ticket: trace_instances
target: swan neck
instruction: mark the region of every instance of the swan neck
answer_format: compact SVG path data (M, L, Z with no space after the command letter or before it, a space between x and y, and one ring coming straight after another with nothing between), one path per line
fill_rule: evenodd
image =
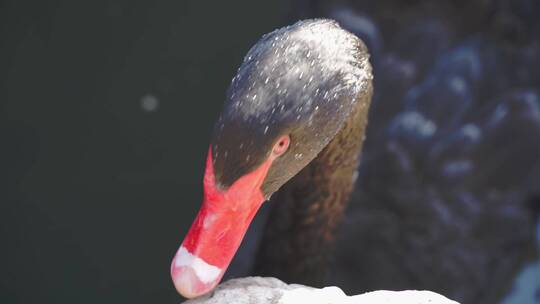
M322 287L328 265L328 259L331 254L337 231L341 222L355 182L360 154L365 136L369 103L373 91L370 86L366 93L359 95L357 105L338 133L320 153L317 157L281 188L272 199L272 209L262 237L258 254L255 261L254 269L255 275L273 276L290 283L297 283Z

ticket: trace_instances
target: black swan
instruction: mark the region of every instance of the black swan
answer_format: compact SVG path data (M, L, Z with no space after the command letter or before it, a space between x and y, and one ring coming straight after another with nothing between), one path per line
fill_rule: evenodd
M320 285L325 281L325 266L350 194L355 184L359 153L362 145L371 95L371 69L366 48L356 37L342 30L331 20L313 20L299 23L266 35L250 50L230 87L222 115L216 125L209 151L204 183L205 195L203 206L175 258L171 270L176 287L184 296L193 297L209 291L218 283L240 243L249 223L264 200L280 189L272 198L273 207L263 235L254 268L256 274L275 276L289 282ZM485 125L476 125L473 116L470 124L461 128L444 130L444 141L435 142L437 154L418 160L408 154L408 145L421 148L433 140L436 125L422 115L420 110L410 111L393 119L388 129L390 141L373 142L383 146L380 154L363 156L368 160L359 173L359 184L366 184L354 193L352 213L368 210L353 222L345 222L344 232L353 225L355 234L347 241L338 242L338 258L335 263L354 268L355 278L348 278L348 284L367 290L386 288L398 289L427 288L468 302L487 303L508 289L509 282L534 242L534 219L524 205L511 203L516 200L515 193L488 192L485 203L494 206L485 212L475 196L455 191L457 174L468 168L466 162L456 163L467 156L451 150L456 146L466 146L457 152L479 153L478 144L495 145L503 127L514 119L526 121L532 136L538 135L538 101L534 92L525 92L494 108L487 107L480 115ZM414 170L425 161L446 163L437 164L454 173L446 182L449 188L443 194L453 198L449 202L439 199L435 205L422 204L418 193L437 198L440 193L426 182L430 176L392 177L393 170ZM384 197L385 188L373 189L374 185L383 185L384 180L392 187L399 186L405 196L396 198L392 190ZM344 253L339 249L352 241L364 248ZM440 118L452 120L454 113L446 110L442 104ZM486 160L507 161L507 155L497 153ZM370 166L372 158L384 164L381 170ZM531 176L538 176L538 163L531 163ZM400 89L398 83L388 86L390 95ZM494 131L485 135L479 133L488 124ZM329 273L330 277L340 275L337 267ZM449 155L458 160L448 164ZM484 170L483 176L497 173Z
M287 208L277 222L269 222L269 235L278 243L270 250L263 249L265 261L281 274L290 271L292 277L280 277L287 280L303 277L319 277L312 266L321 264L331 243L353 185L360 150L363 141L372 91L372 78L367 49L357 37L341 29L335 22L327 20L304 21L267 34L249 51L231 84L223 111L216 125L208 155L204 180L204 199L203 206L174 259L171 271L176 287L183 296L192 297L207 292L218 283L234 255L252 219L262 203L287 182L282 190L284 201L279 205ZM278 233L286 233L289 238L283 243Z

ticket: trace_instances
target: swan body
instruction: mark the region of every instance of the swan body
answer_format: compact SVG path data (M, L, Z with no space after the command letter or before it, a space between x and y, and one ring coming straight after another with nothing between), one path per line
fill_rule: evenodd
M311 13L302 17L330 17L363 40L370 50L375 83L366 141L358 178L340 233L332 273L326 284L337 284L349 294L384 288L397 289L419 288L433 290L464 303L538 303L540 292L539 250L537 245L540 201L540 69L539 1L520 0L486 1L402 1L384 0L380 1L310 1ZM515 279L522 269L527 279ZM357 272L377 274L358 277Z

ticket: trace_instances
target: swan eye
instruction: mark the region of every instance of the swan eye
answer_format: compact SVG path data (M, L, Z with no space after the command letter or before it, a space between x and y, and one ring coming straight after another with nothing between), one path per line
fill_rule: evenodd
M290 142L290 138L288 135L284 135L280 137L274 146L272 152L272 157L275 158L279 157L281 155L286 152L289 146Z

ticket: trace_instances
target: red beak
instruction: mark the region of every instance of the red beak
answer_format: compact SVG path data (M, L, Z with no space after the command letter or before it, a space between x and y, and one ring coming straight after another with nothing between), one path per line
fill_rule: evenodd
M272 162L270 158L253 171L241 177L225 191L219 190L216 185L212 158L211 148L208 154L204 179L204 200L200 210L187 235L172 261L171 270L171 275L176 288L181 295L187 298L193 298L211 291L220 281L238 248L254 216L264 201L264 197L260 188L267 174Z

